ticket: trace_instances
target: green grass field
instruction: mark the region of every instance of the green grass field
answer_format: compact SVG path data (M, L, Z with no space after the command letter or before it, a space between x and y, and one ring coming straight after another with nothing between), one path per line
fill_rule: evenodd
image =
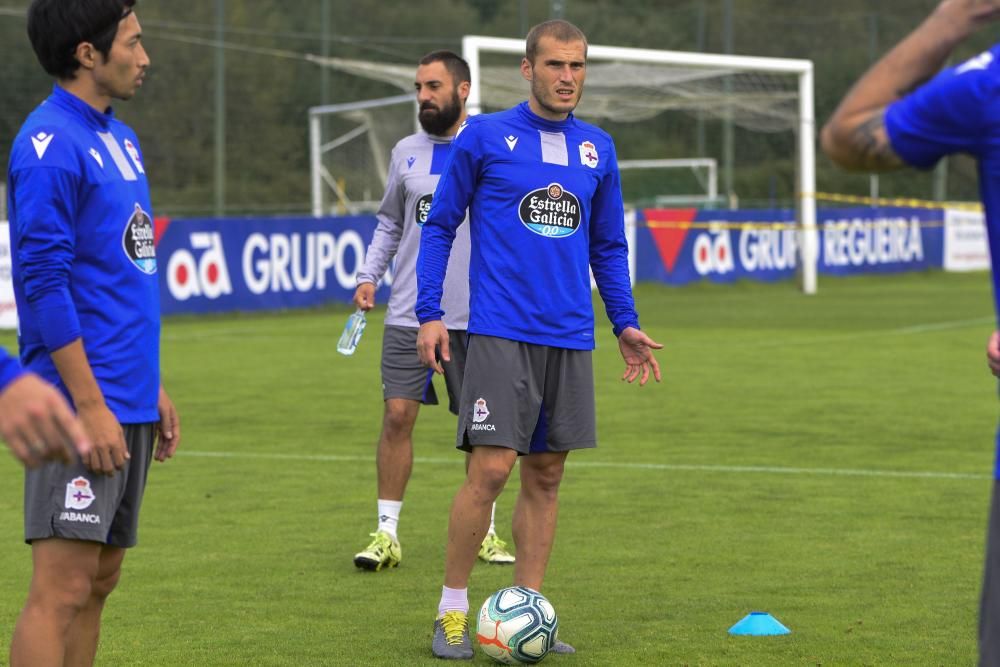
M641 388L620 383L622 364L601 308L595 366L600 447L568 457L557 539L544 590L559 612L563 637L578 648L577 656L549 658L548 665L972 665L975 660L975 630L996 421L996 384L984 365L984 347L994 319L986 274L928 274L822 280L818 296L804 297L790 283L672 288L642 284L636 291L643 328L662 343L663 384ZM183 419L182 453L166 464L154 464L144 506L139 546L126 558L124 578L106 608L99 665L430 665L431 626L441 585L448 506L463 475L462 456L453 449L454 420L442 407L424 409L415 436L417 459L399 526L405 560L399 569L375 574L356 571L351 561L375 526L374 446L382 417L378 367L382 311L375 311L357 355L346 359L333 350L347 309L262 316L170 319L163 324L163 376ZM4 658L29 577L29 549L21 543L21 474L12 458L0 455L0 653ZM770 612L793 631L784 637L731 637L727 628L755 609ZM511 570L477 564L469 587L474 606L510 581ZM498 529L507 538L517 482L515 477L499 500Z

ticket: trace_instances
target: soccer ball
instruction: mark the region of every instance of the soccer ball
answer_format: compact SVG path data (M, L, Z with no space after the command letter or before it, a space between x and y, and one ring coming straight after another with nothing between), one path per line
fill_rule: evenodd
M558 620L553 606L542 594L530 588L516 586L499 590L484 602L479 612L476 637L483 651L494 660L504 664L531 664L539 662L552 647L556 640L558 628Z

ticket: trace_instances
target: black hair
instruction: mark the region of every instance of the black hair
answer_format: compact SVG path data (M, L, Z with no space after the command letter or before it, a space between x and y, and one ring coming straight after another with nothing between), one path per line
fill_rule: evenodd
M133 11L136 0L33 0L27 12L27 30L29 39L38 60L47 73L59 79L72 79L80 65L75 55L78 45L89 41L106 60L116 37L119 23Z
M468 63L461 57L455 53L449 50L437 50L431 52L426 55L419 61L419 65L427 65L437 62L442 62L447 70L451 75L455 86L464 82L471 82L471 75Z

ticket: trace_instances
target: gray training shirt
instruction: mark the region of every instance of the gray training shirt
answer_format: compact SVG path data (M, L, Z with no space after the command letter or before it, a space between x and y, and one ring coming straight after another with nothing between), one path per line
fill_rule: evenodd
M399 141L392 151L386 190L377 214L378 224L356 282L377 284L385 274L392 259L396 260L385 324L416 328L420 326L414 312L417 293L416 264L422 227L451 146L452 137L440 137L419 132ZM441 306L444 313L443 322L448 329L466 330L468 324L469 308L469 283L470 239L468 219L458 227L447 268Z

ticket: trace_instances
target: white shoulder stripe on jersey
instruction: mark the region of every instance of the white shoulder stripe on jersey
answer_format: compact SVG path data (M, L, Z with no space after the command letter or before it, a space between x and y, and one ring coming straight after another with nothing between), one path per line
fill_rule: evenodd
M542 161L546 163L568 166L568 154L565 136L562 132L547 132L539 130L541 149Z
M139 179L136 174L114 136L108 132L98 132L97 134L104 144L125 181L135 181Z

